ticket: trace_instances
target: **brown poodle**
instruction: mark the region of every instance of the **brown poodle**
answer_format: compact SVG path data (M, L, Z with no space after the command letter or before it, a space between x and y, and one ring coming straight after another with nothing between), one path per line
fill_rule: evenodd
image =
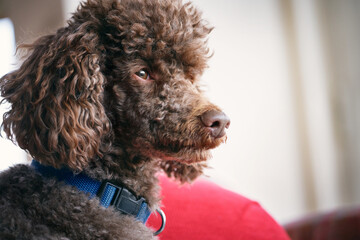
M60 29L55 34L42 37L31 45L23 46L29 50L29 54L19 69L0 78L1 96L12 106L4 115L3 128L8 137L24 149L35 159L31 165L18 165L0 174L0 239L155 239L153 231L144 225L150 212L159 208L159 189L156 173L162 170L182 182L191 181L202 173L204 161L210 157L210 150L226 140L225 130L230 124L228 117L217 107L204 98L198 83L201 75L206 67L209 56L206 40L212 29L202 19L198 10L188 3L184 4L179 0L89 0L80 6L69 21L68 26ZM96 190L91 190L76 182L84 180ZM109 201L105 199L108 190L114 190Z

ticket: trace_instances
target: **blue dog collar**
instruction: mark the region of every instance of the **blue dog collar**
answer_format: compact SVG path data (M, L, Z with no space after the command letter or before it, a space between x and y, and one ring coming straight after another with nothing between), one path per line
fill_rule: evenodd
M70 170L66 168L56 169L50 166L45 166L33 159L31 165L34 169L45 177L56 177L59 181L63 181L67 184L77 187L81 191L88 193L90 198L97 196L100 200L100 204L106 208L111 206L123 213L135 216L135 218L145 224L151 213L151 212L144 198L138 198L125 188L106 181L102 182L92 179L83 173L75 174Z

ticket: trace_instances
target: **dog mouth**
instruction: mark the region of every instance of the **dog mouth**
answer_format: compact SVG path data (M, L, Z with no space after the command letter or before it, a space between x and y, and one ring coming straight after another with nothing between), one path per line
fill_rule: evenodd
M194 163L206 161L212 157L211 153L211 149L215 148L221 144L226 142L228 136L224 135L223 137L214 139L210 137L206 137L202 139L201 143L196 142L186 141L179 142L179 141L167 143L166 145L160 145L156 151L155 150L157 157L165 161L174 161L186 163Z
M212 151L208 150L200 149L196 150L183 149L176 153L159 151L155 153L156 157L161 160L164 161L174 161L189 164L200 162L203 162L207 160L212 157L211 152Z

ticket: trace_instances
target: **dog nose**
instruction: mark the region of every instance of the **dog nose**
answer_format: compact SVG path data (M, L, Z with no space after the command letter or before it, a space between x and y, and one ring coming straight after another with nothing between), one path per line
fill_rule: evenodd
M225 128L228 128L230 124L230 120L228 116L224 113L222 111L214 110L210 110L203 113L200 117L200 118L205 127L206 127L210 128L211 132L211 136L215 138L219 138L223 137L226 133L225 132Z

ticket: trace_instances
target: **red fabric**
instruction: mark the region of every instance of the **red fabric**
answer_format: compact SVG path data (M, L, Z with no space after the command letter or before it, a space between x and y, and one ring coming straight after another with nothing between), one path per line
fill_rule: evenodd
M162 208L166 215L167 219L167 223L165 229L159 236L160 240L178 240L183 239L200 240L215 240L230 239L253 240L290 240L285 232L274 220L270 215L263 210L259 204L239 195L224 189L214 184L204 180L200 180L191 185L180 186L165 177L160 177L163 198L162 203ZM152 214L147 225L157 229L161 222L160 217Z

